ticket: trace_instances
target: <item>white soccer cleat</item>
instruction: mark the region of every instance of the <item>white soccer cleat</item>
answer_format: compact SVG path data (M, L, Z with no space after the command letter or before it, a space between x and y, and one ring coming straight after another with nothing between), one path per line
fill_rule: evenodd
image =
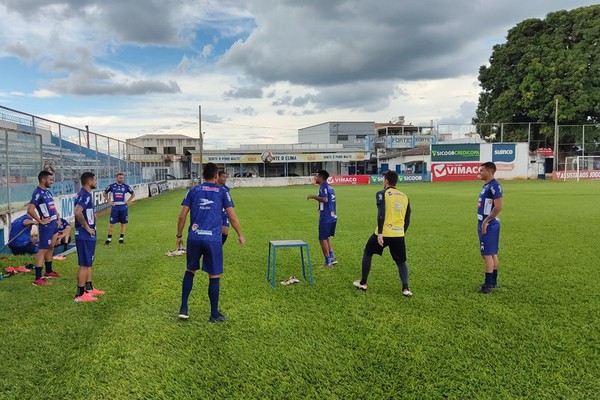
M353 285L357 288L361 290L366 291L367 289L367 284L362 285L360 282L360 280L357 280L353 282Z

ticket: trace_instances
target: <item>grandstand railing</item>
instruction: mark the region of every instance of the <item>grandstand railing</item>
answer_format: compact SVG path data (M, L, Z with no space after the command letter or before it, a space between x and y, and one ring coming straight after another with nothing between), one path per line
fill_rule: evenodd
M31 193L37 184L37 175L42 169L54 172L55 182L51 190L55 196L66 195L76 193L80 188L80 174L87 171L93 172L98 180L98 187L103 187L114 181L115 175L119 172L125 173L127 184L143 183L164 180L170 169L161 155L117 139L92 132L88 128L82 129L5 107L0 106L0 185L0 212L22 208L30 199ZM25 185L20 184L22 180L26 181ZM137 156L145 153L144 158Z

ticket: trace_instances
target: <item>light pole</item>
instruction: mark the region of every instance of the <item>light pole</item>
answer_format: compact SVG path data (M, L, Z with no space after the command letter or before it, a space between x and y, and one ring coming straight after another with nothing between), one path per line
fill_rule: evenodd
M199 105L199 157L198 168L198 172L197 176L200 183L202 170L203 146L203 141L202 122L202 118L201 105Z

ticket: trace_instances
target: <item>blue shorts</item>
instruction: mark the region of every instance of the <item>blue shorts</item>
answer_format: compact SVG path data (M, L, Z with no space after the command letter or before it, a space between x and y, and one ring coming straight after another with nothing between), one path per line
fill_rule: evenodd
M326 240L330 237L335 236L335 232L337 221L335 222L321 222L320 220L319 225L319 240Z
M222 226L224 226L229 227L230 225L227 213L226 211L223 211L222 216Z
M499 245L500 223L496 222L488 225L486 234L484 236L481 231L481 224L478 225L478 231L480 243L481 255L497 255L499 250Z
M95 255L96 240L80 240L76 239L76 244L78 259L78 265L82 267L92 267Z
M200 269L200 260L202 257L202 270L212 275L218 275L223 273L223 249L221 241L187 240L187 247L186 257L187 261L187 270L196 271Z
M128 208L118 209L114 207L111 209L110 220L110 224L117 224L115 223L127 224L128 222Z
M38 229L39 235L39 249L48 249L52 248L53 237L58 231L58 225L56 219L55 220L46 225L40 225Z
M12 250L13 255L36 254L38 251L38 246L33 244L30 240L26 245L22 246L15 246L11 243L8 247Z

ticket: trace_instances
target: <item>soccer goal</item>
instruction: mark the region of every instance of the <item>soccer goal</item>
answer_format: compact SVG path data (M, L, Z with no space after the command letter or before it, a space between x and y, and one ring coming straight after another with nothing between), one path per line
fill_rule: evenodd
M586 180L600 180L600 156L574 156L565 158L565 166L563 174L563 180L575 180L580 181L581 179Z

